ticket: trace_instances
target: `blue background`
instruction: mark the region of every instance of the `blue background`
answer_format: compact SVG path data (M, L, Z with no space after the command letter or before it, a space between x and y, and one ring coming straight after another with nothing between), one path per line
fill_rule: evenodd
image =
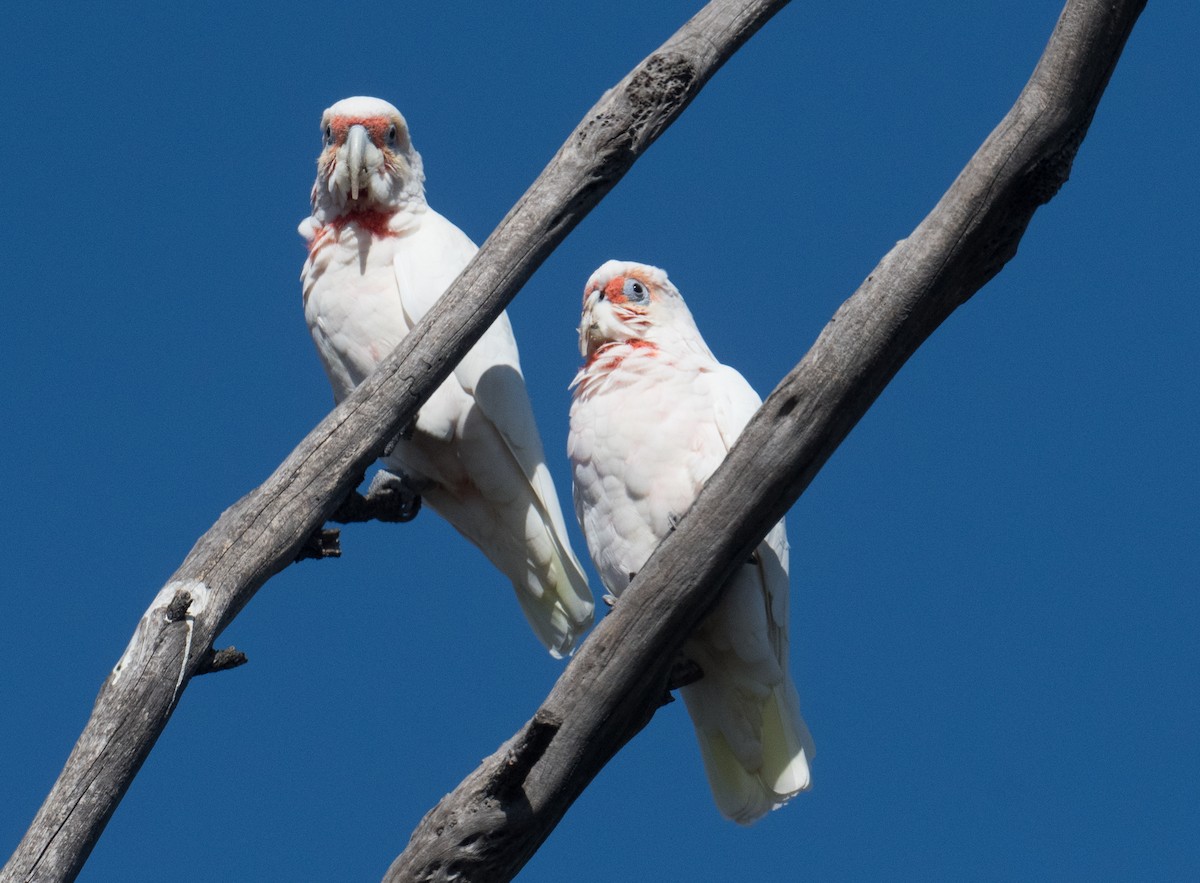
M791 512L793 669L818 747L813 790L749 830L724 822L713 808L682 704L670 705L600 775L522 874L524 880L1178 879L1200 873L1197 542L1197 338L1197 10L1193 4L1152 3L1135 30L1064 190L1037 214L1014 261L919 350ZM297 279L322 108L347 94L379 94L403 109L426 163L430 203L482 242L597 98L699 8L695 2L538 4L144 4L22 4L6 11L0 66L4 129L0 480L6 539L0 599L0 853L14 847L63 764L102 682L154 594L221 510L262 481L332 404L303 321ZM715 352L766 394L886 251L918 223L1016 98L1061 11L1058 2L946 2L793 4L755 36L524 289L510 309L554 476L569 507L565 438L580 291L591 270L610 256L656 263L671 272ZM343 559L295 565L268 584L220 639L249 653L248 667L195 680L83 871L84 881L377 880L425 811L528 718L561 669L533 640L502 577L429 512L410 525L354 525L343 532Z

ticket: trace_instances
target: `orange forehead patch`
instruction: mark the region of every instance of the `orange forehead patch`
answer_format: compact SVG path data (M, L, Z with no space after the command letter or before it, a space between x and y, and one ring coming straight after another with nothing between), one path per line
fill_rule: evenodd
M604 293L605 297L610 303L619 304L627 302L623 292L625 276L618 276L611 280L604 288Z
M385 144L388 132L394 121L385 115L367 117L335 116L328 122L332 130L335 144L342 144L345 140L351 127L361 124L367 131L374 143L381 148Z

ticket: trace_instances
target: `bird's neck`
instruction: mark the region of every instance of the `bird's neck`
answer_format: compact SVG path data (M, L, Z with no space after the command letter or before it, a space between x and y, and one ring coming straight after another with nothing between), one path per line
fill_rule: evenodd
M658 345L646 339L628 339L623 340L605 342L594 350L589 356L585 364L585 370L595 367L599 371L610 371L622 365L628 357L655 358L659 350Z
M653 342L642 339L627 339L607 342L593 350L571 384L572 396L577 399L585 399L605 390L638 383L642 377L650 375L664 364L673 364L673 359Z
M392 223L398 213L394 210L370 209L347 212L335 217L327 224L338 232L353 225L363 231L380 238L398 235L398 230L392 229Z
M366 208L342 211L336 214L317 210L300 225L299 232L306 238L310 253L327 244L347 241L347 237L358 243L359 248L368 247L371 242L402 236L415 230L419 224L421 215L427 210L423 202L419 204L410 204L400 208Z

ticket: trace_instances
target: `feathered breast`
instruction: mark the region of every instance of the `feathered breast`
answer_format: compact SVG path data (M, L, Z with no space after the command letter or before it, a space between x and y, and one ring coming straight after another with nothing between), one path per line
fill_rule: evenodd
M655 343L641 339L611 341L599 347L592 353L571 384L574 397L580 399L589 397L600 390L636 382L640 378L670 366L672 362Z

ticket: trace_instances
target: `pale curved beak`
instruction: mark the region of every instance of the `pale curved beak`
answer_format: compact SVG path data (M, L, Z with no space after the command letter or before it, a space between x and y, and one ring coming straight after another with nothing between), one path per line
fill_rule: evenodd
M365 189L370 172L366 164L368 149L373 147L366 129L360 125L355 125L350 128L343 148L344 158L349 174L351 198L357 199L361 188Z
M351 199L357 200L361 192L370 192L372 177L384 162L384 154L372 141L366 129L361 125L355 125L350 127L345 139L337 152L337 165L335 174L330 178L329 185L331 191L337 189L345 193L348 188Z
M586 298L579 328L579 347L581 356L590 357L599 344L603 342L599 325L594 315L594 311L599 301L600 290L598 289L591 292Z

